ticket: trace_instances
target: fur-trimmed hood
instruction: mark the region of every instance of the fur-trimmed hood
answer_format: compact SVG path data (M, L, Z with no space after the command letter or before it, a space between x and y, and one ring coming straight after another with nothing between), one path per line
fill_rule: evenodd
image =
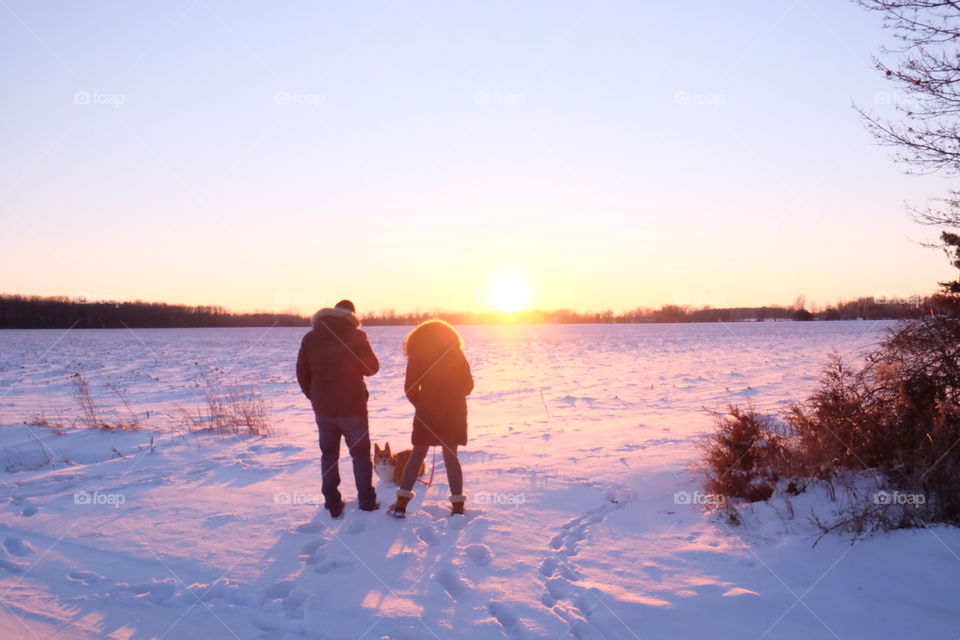
M350 324L354 329L360 327L360 322L356 315L348 310L339 308L323 308L316 312L312 318L312 328L317 329L322 319L329 318L338 318L343 320Z

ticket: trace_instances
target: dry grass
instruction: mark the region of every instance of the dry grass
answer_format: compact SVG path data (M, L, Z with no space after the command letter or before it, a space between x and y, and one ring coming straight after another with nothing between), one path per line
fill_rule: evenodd
M24 421L24 424L31 427L41 427L49 429L59 435L63 435L65 426L62 420L61 421L48 419L43 413L34 413Z
M192 411L180 408L180 422L189 432L208 431L223 435L271 436L274 432L268 418L267 406L261 394L252 388L241 385L234 385L225 389L221 381L219 370L215 370L210 374L203 373L196 379L195 384L202 402L198 408Z
M131 417L129 421L125 422L119 421L111 423L104 420L92 393L90 383L82 373L78 372L71 376L74 383L74 395L80 410L80 415L73 424L79 424L85 428L109 431L128 430L138 430L141 426L139 420L127 402L122 392L113 385L110 385L112 390L119 396Z

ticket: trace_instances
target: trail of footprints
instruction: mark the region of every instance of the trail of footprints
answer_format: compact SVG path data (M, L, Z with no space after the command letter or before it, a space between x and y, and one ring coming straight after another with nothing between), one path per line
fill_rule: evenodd
M442 588L454 603L463 603L474 599L475 590L462 574L459 559L475 567L487 567L494 559L487 545L476 543L459 546L462 531L472 523L482 522L483 516L475 513L463 518L450 518L445 509L423 509L430 519L408 529L408 543L430 550L424 555L412 550L393 556L399 562L423 562L429 573L430 578ZM330 550L331 544L338 539L345 544L349 540L344 536L354 536L366 530L366 521L355 519L346 522L337 532L328 531L322 521L308 522L297 528L297 533L321 535L301 545L299 556L302 563L318 574L354 570L356 563L344 554ZM303 618L303 611L298 607L304 603L296 591L280 587L265 592L266 599L280 602L265 606L265 610L283 611L290 617ZM519 620L504 604L491 602L482 606L506 629L521 627ZM404 587L398 584L395 589L403 593ZM292 594L296 601L292 607L289 601ZM412 525L415 520L411 518L407 525Z
M543 605L550 608L569 628L569 635L578 640L589 640L597 638L620 638L623 631L622 627L601 603L603 592L595 588L585 588L575 583L583 578L571 560L578 554L580 545L587 539L591 528L604 521L610 513L623 507L624 503L611 497L607 502L564 524L560 532L549 541L550 550L541 562L538 574L546 589L540 599Z
M578 640L613 638L622 630L611 624L600 601L602 592L575 584L582 578L572 562L593 527L602 522L612 512L622 507L622 503L611 500L564 524L560 532L549 541L549 549L539 566L537 576L544 586L541 602L570 627L569 635ZM291 580L284 580L256 592L225 581L193 594L167 579L139 585L115 583L91 571L74 570L68 573L64 579L84 588L108 587L101 597L109 597L119 591L127 591L158 604L192 604L198 596L205 600L222 598L236 604L253 607L265 613L276 613L289 619L302 620L309 593ZM485 544L475 543L459 546L461 533L478 514L453 519L438 510L425 522L411 529L412 538L431 550L425 558L432 578L448 595L454 603L461 604L477 597L477 592L462 575L462 566L487 567L494 561L491 551ZM355 559L347 554L331 552L328 548L336 537L352 537L364 532L368 524L362 519L350 519L337 532L330 530L320 519L298 526L296 533L314 537L300 546L299 560L319 576L357 569ZM524 637L528 632L522 620L507 603L489 601L475 604L494 618L508 637ZM19 562L36 553L29 543L17 537L0 538L0 568L16 573L23 571ZM262 620L255 620L255 624L265 629L271 626ZM424 557L412 552L405 556L412 560Z

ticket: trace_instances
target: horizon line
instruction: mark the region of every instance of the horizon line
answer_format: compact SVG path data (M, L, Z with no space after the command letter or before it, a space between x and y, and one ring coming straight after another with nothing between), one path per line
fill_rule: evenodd
M819 308L823 310L852 302L881 299L880 304L915 304L933 296L937 292L902 296L884 292L839 299L826 303L804 300L801 307L796 306L800 298L806 298L802 294L791 304L780 304L774 303L724 306L712 304L695 304L691 301L674 301L651 306L640 305L620 308L580 309L569 307L542 308L536 307L513 311L504 311L493 309L471 310L460 310L437 307L427 310L418 308L404 311L388 308L382 308L355 315L362 317L416 316L429 314L498 316L513 317L532 314L569 313L579 315L603 315L608 314L621 315L644 311L653 312L667 308L674 308L697 311L706 310L738 310L771 308L782 309L806 309ZM328 307L318 306L316 310L306 313L290 308L282 310L255 309L251 310L239 310L219 304L196 304L117 297L111 296L59 295L0 293L0 300L14 298L48 301L66 301L71 304L84 305L106 304L118 306L126 304L138 304L192 308L213 308L222 310L233 315L260 315L293 316L309 319L317 310Z

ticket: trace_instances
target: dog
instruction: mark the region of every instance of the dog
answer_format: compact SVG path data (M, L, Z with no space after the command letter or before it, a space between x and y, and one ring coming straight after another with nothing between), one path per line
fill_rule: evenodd
M375 442L373 459L375 472L382 482L391 482L396 485L400 484L404 470L411 454L413 450L409 449L392 454L389 442L382 450ZM423 476L426 472L425 460L421 464L418 476Z

